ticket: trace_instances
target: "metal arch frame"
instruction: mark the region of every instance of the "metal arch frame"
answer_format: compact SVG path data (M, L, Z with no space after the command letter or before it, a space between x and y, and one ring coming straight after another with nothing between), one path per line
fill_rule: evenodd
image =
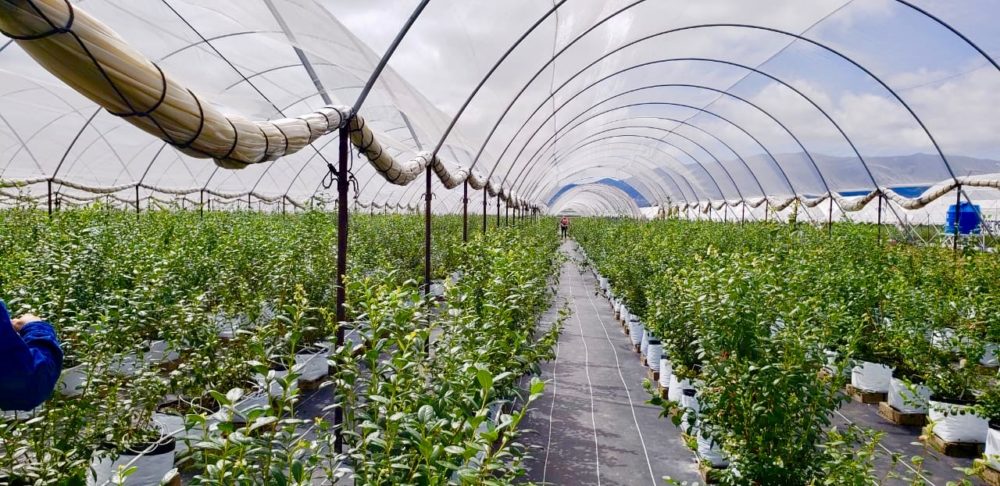
M610 209L621 214L622 205L629 209L631 214L635 216L641 216L641 212L633 200L625 193L619 189L610 186L593 183L589 183L583 185L577 186L566 191L556 200L550 208L550 212L555 212L559 208L558 201L567 197L573 197L583 194L591 194L596 197L596 201L602 202L610 206ZM608 197L611 193L615 196L613 199ZM574 200L568 198L568 202L572 204Z
M625 91L595 104L591 107L601 104L608 100L649 89L677 87L707 90L713 92L721 94L743 102L765 115L779 125L795 142L803 152L808 159L827 192L832 192L825 177L813 158L810 152L805 147L797 136L782 122L768 111L762 108L758 105L740 96L728 92L728 91L706 86L696 84L678 83L667 83L644 86L630 90ZM533 134L525 144L534 139ZM514 165L513 163L508 170L508 175ZM520 174L515 180L515 184L520 177ZM591 108L589 108L582 113L586 113ZM774 158L776 164L781 164ZM529 171L525 176L531 172Z
M651 202L658 202L665 198L676 197L679 188L672 178L668 178L656 172L659 167L648 160L629 160L619 154L612 156L600 156L600 161L590 161L582 165L575 166L563 175L575 177L584 172L593 171L613 170L619 173L623 172L630 177L640 178L645 177L660 179L660 184L650 184L643 180L629 182L642 196ZM543 203L557 193L562 184L575 183L562 178L548 181L537 191L537 196ZM610 163L610 161L620 159L626 162L623 166ZM621 177L605 175L601 177L612 177L624 181ZM687 196L681 191L681 197L687 200ZM674 183L676 187L670 187L669 183Z
M704 62L740 68L761 75L791 90L819 111L834 127L846 141L862 165L873 184L877 187L877 183L867 163L855 145L853 141L827 111L822 108L811 98L789 83L771 74L754 67L735 62L718 59L701 57L679 57L655 60L641 63L626 67L605 76L595 81L579 90L563 102L560 107L567 105L585 92L603 82L633 70L648 66L676 62ZM527 119L529 121L533 118L549 99L580 75L622 49L617 49L610 52L581 69L570 77L544 100L538 106ZM518 130L512 138L509 146L525 127L527 123ZM538 125L543 126L555 114L553 113ZM730 91L726 90L725 95L729 95Z
M923 121L906 101L884 81L858 62L835 49L820 42L801 35L770 27L749 24L731 23L708 23L671 29L648 35L625 44L614 51L620 50L657 37L673 33L706 28L743 28L780 34L804 41L820 48L848 62L865 73L869 77L874 80L893 96L911 115L931 142L941 159L953 180L958 181L951 166L935 138Z
M670 193L679 194L686 203L691 202L683 188L671 174L675 175L683 181L694 200L700 200L700 191L695 190L692 184L684 174L669 165L659 164L643 155L637 154L630 158L620 154L613 155L601 155L603 159L608 160L621 159L626 163L622 166L601 165L602 164L573 167L566 175L574 175L585 170L606 168L624 171L628 171L630 165L635 164L656 176L658 170L664 171L662 175L676 188L676 193L672 190L663 189L663 193L669 197ZM635 142L622 141L613 143L639 147L646 149L651 148L662 153L669 158L674 159L673 155L664 152L658 148L641 145ZM632 173L636 176L643 175L640 173Z
M550 158L561 156L566 158L590 145L610 140L624 138L637 138L649 140L675 148L692 160L709 177L719 194L720 198L726 199L726 196L712 174L704 167L698 159L694 157L688 152L669 142L645 135L633 134L619 134L615 135L608 135L587 141L582 140L562 154L558 154L554 153ZM542 178L538 178L529 185L518 185L516 181L513 186L515 188L523 188L525 196L534 195L541 184ZM688 167L666 151L660 151L669 157L682 167ZM636 146L644 148L653 148L650 146L636 144ZM549 165L549 167L557 167L558 165ZM595 135L604 135L600 133Z
M746 199L729 171L713 153L699 143L681 134L675 133L674 131L660 127L656 127L649 125L626 125L607 128L600 132L584 137L581 141L606 133L613 131L629 129L649 129L661 131L667 133L664 137L672 134L691 143L709 155L723 171L726 175L736 191L741 202ZM679 147L673 144L667 144L682 151L690 158L694 159L697 164L701 165L705 168L701 162ZM720 189L720 194L726 199L726 195ZM717 187L720 185L716 182Z
M591 118L597 117L615 111L642 106L672 106L690 109L711 115L722 120L745 134L759 146L771 160L778 172L782 177L792 194L797 194L797 190L769 149L745 128L725 117L707 109L681 103L653 101L647 102L633 103L610 108L595 114ZM567 126L580 118L598 105L615 98L616 96L602 101L589 107L559 128L536 152L540 151L543 147L557 137ZM588 121L584 120L565 131L571 131ZM522 172L528 168L527 164L521 168Z

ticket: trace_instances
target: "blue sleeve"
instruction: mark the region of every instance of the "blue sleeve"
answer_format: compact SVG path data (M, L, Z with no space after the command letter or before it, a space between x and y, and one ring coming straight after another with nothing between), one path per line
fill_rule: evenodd
M24 326L19 333L14 331L5 305L0 302L0 409L9 410L31 410L49 398L57 382L61 372L63 354L54 330L50 324L43 321L33 322Z

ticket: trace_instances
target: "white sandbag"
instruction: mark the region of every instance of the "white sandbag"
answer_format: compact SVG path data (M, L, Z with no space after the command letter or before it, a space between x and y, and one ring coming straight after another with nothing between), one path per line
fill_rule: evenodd
M927 413L931 390L923 384L918 384L908 385L902 380L893 377L890 381L890 389L888 393L888 403L897 410L903 413L912 414L923 414Z
M984 455L988 465L994 469L1000 471L1000 423L991 423L988 429L987 434L985 453Z
M928 419L933 423L933 433L947 442L986 443L988 424L987 420L972 413L971 405L948 403L931 399L929 403Z
M644 329L640 343L640 352L641 356L646 357L647 355L648 346L650 339L650 334L648 330Z
M629 321L629 336L633 345L640 345L641 343L644 332L644 327L638 319L634 319Z
M659 385L665 389L669 388L672 371L672 365L668 358L661 358L660 360L659 369L660 373L659 380Z
M857 365L852 368L851 383L857 389L870 392L881 392L888 393L890 385L890 380L892 376L893 368L881 364L864 361L860 361Z
M653 339L648 344L646 357L648 366L652 371L657 372L660 370L660 366L662 353L662 343L657 339Z

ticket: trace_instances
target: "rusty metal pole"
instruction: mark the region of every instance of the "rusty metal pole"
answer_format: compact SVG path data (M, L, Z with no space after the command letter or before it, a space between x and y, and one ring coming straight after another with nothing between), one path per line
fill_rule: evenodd
M336 344L338 348L344 345L344 325L346 321L346 298L345 279L347 268L348 236L349 226L347 193L349 185L348 173L349 137L349 122L345 121L339 130L339 154L337 178L338 206L337 230L336 309L337 326L336 331ZM343 408L338 405L334 411L334 426L336 427L335 448L337 452L342 452L344 439L342 430L343 422Z
M468 242L468 204L469 200L468 195L468 181L467 178L463 185L463 242Z

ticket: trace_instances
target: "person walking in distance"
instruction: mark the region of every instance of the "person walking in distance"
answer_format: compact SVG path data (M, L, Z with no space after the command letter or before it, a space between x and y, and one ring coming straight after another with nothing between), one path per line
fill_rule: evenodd
M564 241L568 236L568 231L570 222L568 216L563 216L560 221L559 225L560 227L561 237Z

